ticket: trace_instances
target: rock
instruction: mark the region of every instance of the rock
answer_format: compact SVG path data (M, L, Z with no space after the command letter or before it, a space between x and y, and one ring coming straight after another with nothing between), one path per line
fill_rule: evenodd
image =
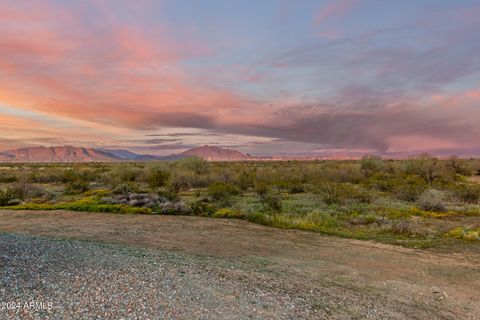
M23 201L20 199L12 199L8 201L7 204L9 206L13 206L22 204Z

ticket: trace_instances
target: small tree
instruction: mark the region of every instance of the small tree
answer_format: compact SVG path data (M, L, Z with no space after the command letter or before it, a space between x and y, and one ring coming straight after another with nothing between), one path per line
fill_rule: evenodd
M168 171L162 165L158 164L150 164L146 166L145 171L145 175L146 181L149 185L150 187L155 188L161 187L165 186L168 182L170 175Z

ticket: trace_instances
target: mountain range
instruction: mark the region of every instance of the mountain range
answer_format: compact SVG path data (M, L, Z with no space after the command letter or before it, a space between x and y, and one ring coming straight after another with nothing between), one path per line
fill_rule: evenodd
M0 162L36 162L53 163L58 162L62 163L75 162L106 162L129 161L169 160L176 160L191 157L198 157L210 161L231 161L254 160L255 158L249 155L244 154L239 151L212 146L204 145L206 146L197 147L180 153L167 156L159 156L138 154L124 149L99 149L67 146L45 147L41 146L37 147L28 147L0 152Z

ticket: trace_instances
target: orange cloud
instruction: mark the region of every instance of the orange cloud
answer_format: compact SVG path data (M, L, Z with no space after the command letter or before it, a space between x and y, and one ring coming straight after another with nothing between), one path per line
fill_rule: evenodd
M173 125L184 122L179 115L199 116L201 122L202 117L219 118L229 110L242 104L240 98L231 92L210 87L196 81L178 65L182 60L196 54L196 48L175 43L161 28L146 31L133 25L118 24L110 14L107 23L99 28L86 25L80 17L54 6L47 11L33 4L30 11L16 10L15 6L2 4L0 10L8 13L8 21L0 23L0 69L4 72L0 76L0 101L14 106L90 121L137 128L147 128L160 125ZM200 54L204 54L204 47L200 46Z
M3 116L4 137L9 135L24 139L45 136L67 138L71 141L104 141L126 135L164 127L191 127L236 135L255 136L312 143L341 148L386 150L390 148L406 148L419 137L425 137L422 143L444 147L438 139L452 143L466 141L479 134L477 123L480 115L478 111L479 91L475 90L453 95L438 95L427 99L428 92L410 97L402 92L405 87L388 86L395 82L383 81L387 74L399 74L407 80L430 71L429 58L403 60L403 52L397 55L382 51L374 55L359 53L354 65L369 65L380 60L380 66L401 66L388 70L368 88L352 86L353 90L332 89L327 98L317 96L316 85L321 89L322 85L314 81L302 90L302 79L295 78L297 72L289 72L293 67L302 78L301 69L308 69L308 74L335 73L328 68L318 68L317 62L323 60L320 52L326 48L323 40L319 45L297 48L266 59L268 65L283 66L274 70L262 63L248 67L232 63L216 66L192 58L203 57L210 53L208 46L195 39L177 39L159 21L147 28L141 25L141 17L118 19L110 6L106 6L103 1L69 3L70 7L39 1L27 2L1 1L0 6L0 102L17 108L64 119L68 125L57 127L47 121L25 122ZM322 24L349 12L355 4L354 0L329 1L316 15L316 24ZM443 70L433 73L429 81L452 74L449 81L454 81L462 72L456 60ZM254 101L237 94L242 90L273 101ZM345 52L354 57L356 53L341 46L332 48L335 55ZM257 88L241 87L245 82L256 83ZM123 5L146 9L131 1ZM438 108L439 104L457 108ZM361 73L353 82L363 78Z

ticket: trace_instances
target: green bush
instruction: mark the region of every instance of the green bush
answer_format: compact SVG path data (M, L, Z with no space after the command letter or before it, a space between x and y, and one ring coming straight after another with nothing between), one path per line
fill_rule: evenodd
M195 202L191 204L192 214L198 216L209 216L213 214L217 210L216 206L209 202L208 199L202 199L200 200Z
M174 164L175 166L192 171L193 172L198 175L207 173L209 169L209 164L207 161L197 157L189 157L184 159L176 161Z
M112 191L115 194L128 194L134 192L138 192L138 188L139 189L137 185L133 183L122 183L122 184L115 186Z
M328 205L339 204L345 204L350 202L369 203L373 200L373 195L371 191L368 191L356 186L344 183L324 183L319 187L318 191L321 196L323 201Z
M399 182L398 181L393 175L385 173L383 173L377 172L379 173L374 173L369 175L368 178L363 181L363 185L367 186L369 188L375 189L379 191L386 192L391 192L395 189Z
M299 183L297 183L292 185L291 185L288 190L289 193L292 194L304 193L306 190L304 185Z
M142 173L141 169L136 166L132 164L123 163L119 164L112 165L110 171L106 173L106 182L112 186L116 186L121 184L125 184L131 183L136 181L138 177L140 177Z
M464 183L464 184L457 185L454 191L455 195L462 201L468 203L478 203L480 199L480 185L476 184L468 184Z
M210 198L215 201L224 200L236 195L240 193L239 189L233 185L221 182L217 182L212 184L207 188L207 193Z
M175 189L170 186L170 187L160 189L158 192L159 195L171 201L179 201L180 199L180 197L176 189Z
M393 193L396 198L400 200L409 201L414 202L412 201L417 201L420 196L427 190L428 186L424 179L423 179L418 176L413 175L409 175L400 179L396 179L395 181Z
M17 182L18 180L17 176L13 174L5 172L0 172L0 183L8 183Z
M319 192L323 201L327 204L329 205L336 204L343 204L345 201L345 195L343 191L343 189L340 184L334 183L323 183L319 188Z
M156 164L151 163L153 164L148 164L145 168L145 174L144 172L146 182L148 183L151 188L155 188L162 187L166 185L167 185L170 175L170 174L163 165L154 163Z
M49 183L60 182L64 181L65 176L64 171L62 168L45 168L45 170L40 171L36 172L32 175L29 178L30 181L36 183Z
M0 206L6 206L8 205L10 201L14 199L11 194L3 190L0 190Z
M254 190L256 194L260 197L262 197L266 196L270 189L268 185L265 182L261 181L257 181L254 186Z
M360 162L361 168L361 170L365 177L368 177L373 174L382 171L382 170L384 166L383 160L379 157L378 156L370 155L371 156L366 156L362 158Z
M276 213L280 213L282 210L282 198L280 194L276 194L268 193L261 197L261 202L264 207L265 210L271 212Z
M83 193L89 190L89 183L85 181L79 180L73 180L75 181L70 181L65 184L65 193L68 194L76 194Z
M255 182L255 178L254 174L248 172L242 171L238 179L238 185L242 190L246 190L249 188L254 187Z

